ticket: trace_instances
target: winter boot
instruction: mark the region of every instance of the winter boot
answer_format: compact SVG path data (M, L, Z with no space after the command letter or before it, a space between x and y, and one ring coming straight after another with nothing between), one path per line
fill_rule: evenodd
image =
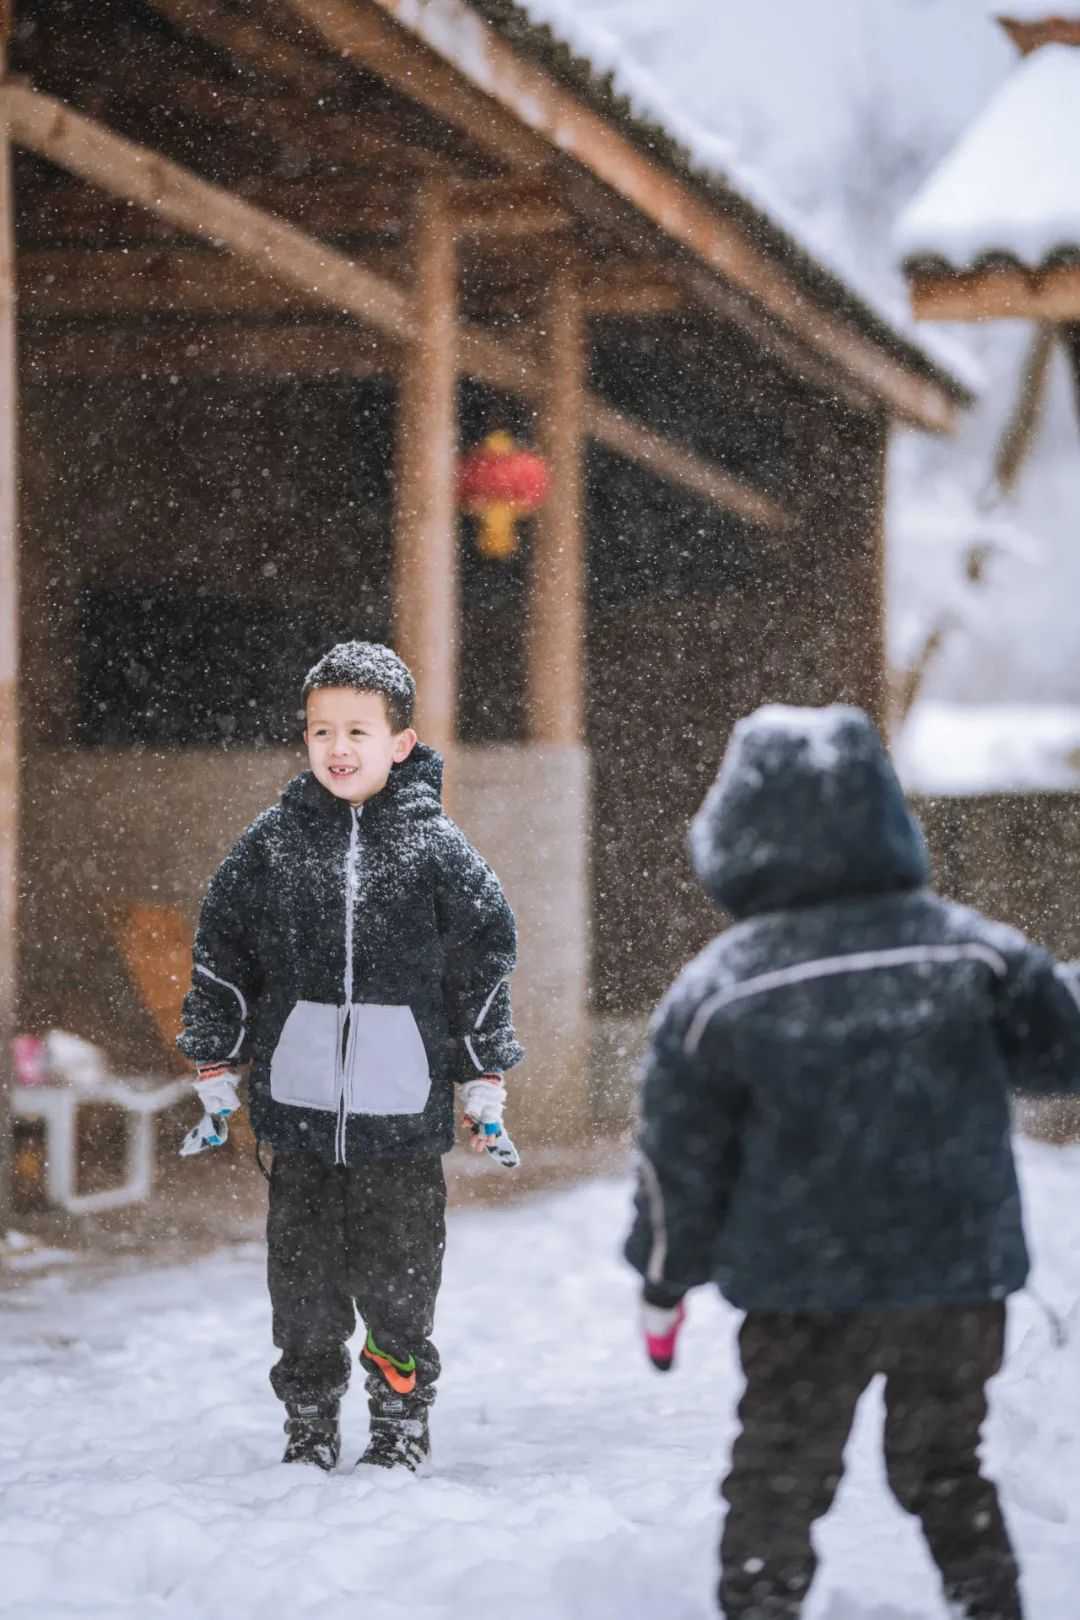
M426 1407L415 1407L397 1416L372 1414L369 1439L366 1449L356 1464L357 1468L374 1467L386 1470L403 1469L413 1473L425 1472L430 1462L430 1444Z
M407 1470L414 1473L425 1469L430 1460L428 1421L429 1395L417 1391L415 1360L395 1357L377 1348L369 1331L361 1357L368 1370L367 1383L371 1424L368 1445L356 1466Z
M338 1402L330 1404L288 1405L285 1431L288 1438L282 1462L313 1465L327 1472L333 1471L340 1457L341 1441Z

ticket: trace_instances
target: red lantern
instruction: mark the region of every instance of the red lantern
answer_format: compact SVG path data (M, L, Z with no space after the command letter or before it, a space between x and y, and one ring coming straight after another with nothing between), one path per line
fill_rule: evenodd
M519 519L534 513L546 498L549 483L547 465L537 453L516 446L509 433L495 431L465 456L459 466L458 497L462 509L482 520L476 546L485 557L503 560L512 555L517 547L516 523Z

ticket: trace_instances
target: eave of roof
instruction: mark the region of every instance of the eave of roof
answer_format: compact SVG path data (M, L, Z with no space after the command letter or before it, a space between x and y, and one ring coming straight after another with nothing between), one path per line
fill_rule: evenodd
M618 83L614 69L603 71L558 35L549 24L532 19L518 0L468 0L468 4L518 52L531 60L572 91L594 111L617 126L626 138L720 210L744 225L759 247L769 252L794 273L821 306L848 319L854 327L914 373L935 383L952 399L968 405L974 390L946 364L935 361L923 346L897 329L906 314L900 306L887 314L851 285L846 273L821 262L826 255L807 246L800 226L789 218L780 223L785 210L775 197L755 199L765 188L752 177L738 175L726 161L723 171L703 163L660 117L648 117Z
M1019 266L1033 270L1080 264L1080 48L1048 44L1023 60L915 198L897 225L897 242L910 275Z

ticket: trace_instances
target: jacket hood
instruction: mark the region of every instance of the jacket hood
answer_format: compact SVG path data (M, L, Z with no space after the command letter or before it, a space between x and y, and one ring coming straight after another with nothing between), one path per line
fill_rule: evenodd
M442 814L441 794L444 763L440 754L425 744L417 743L405 761L392 766L387 785L364 805L365 819L380 820L389 816L400 816L411 819ZM347 803L328 791L310 771L305 771L288 783L282 794L282 804L289 807L304 805L328 814L345 814Z
M925 843L874 725L863 711L853 707L795 708L776 705L760 709L737 724L717 777L690 828L690 852L696 873L709 894L734 917L851 897L917 888L928 882L929 866Z

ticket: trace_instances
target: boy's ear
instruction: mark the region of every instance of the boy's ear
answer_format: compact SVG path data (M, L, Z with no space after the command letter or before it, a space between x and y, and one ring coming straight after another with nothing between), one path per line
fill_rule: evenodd
M395 735L392 755L393 763L402 763L410 755L418 740L417 734L412 728L407 729Z

